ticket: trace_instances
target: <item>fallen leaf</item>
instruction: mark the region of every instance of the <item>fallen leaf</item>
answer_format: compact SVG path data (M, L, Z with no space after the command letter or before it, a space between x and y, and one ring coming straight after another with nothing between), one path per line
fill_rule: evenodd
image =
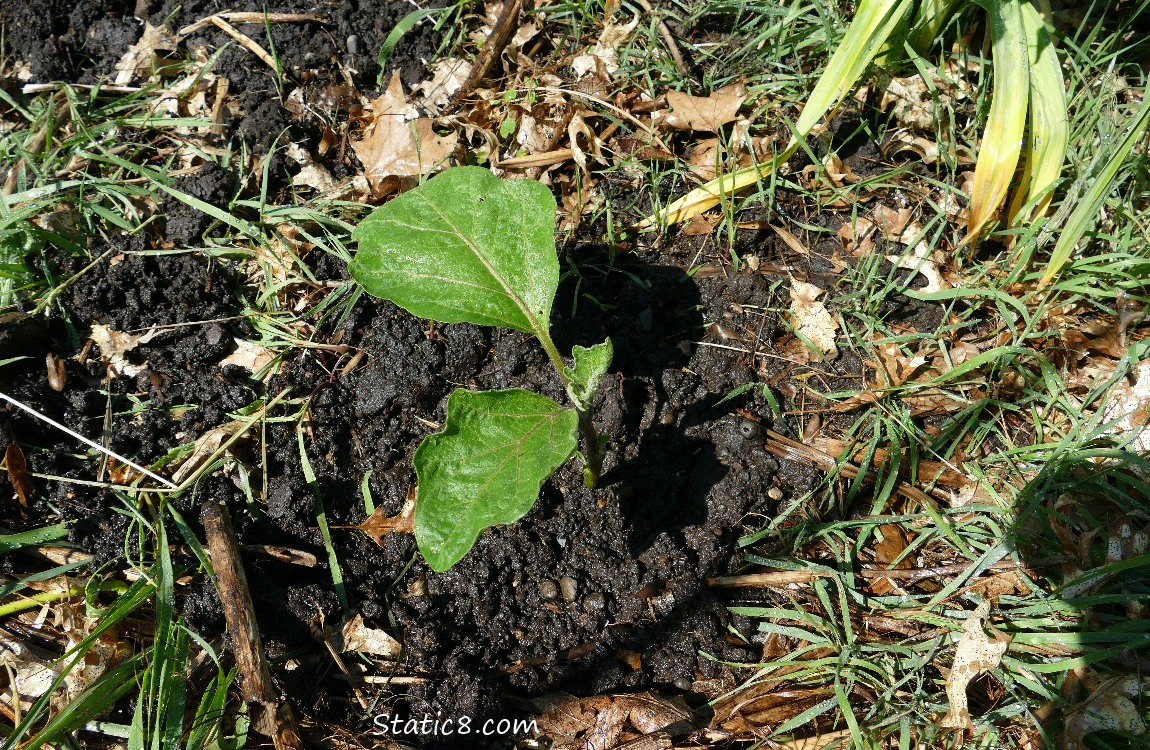
M451 99L463 86L471 72L472 66L471 62L458 57L450 57L434 63L431 68L431 78L421 82L413 88L423 95L425 104L441 109L447 105Z
M1132 735L1145 735L1147 727L1135 702L1147 687L1142 679L1134 675L1125 675L1112 678L1102 683L1081 706L1067 714L1064 720L1064 728L1058 743L1059 750L1079 750L1084 747L1084 739L1087 734L1104 730L1126 733Z
M167 64L167 56L160 53L175 51L182 38L172 34L164 27L157 27L146 21L141 39L130 47L117 64L113 81L115 85L124 86L136 79L145 79L156 73Z
M108 368L115 375L134 377L145 369L147 365L136 365L129 362L125 355L136 348L140 344L149 342L156 334L155 329L142 336L138 336L113 330L107 326L100 324L93 324L89 338L99 347Z
M790 290L791 301L790 305L791 321L796 333L816 347L827 359L832 360L838 356L838 350L835 342L837 324L823 303L816 298L825 293L823 289L808 283L792 279Z
M34 488L30 477L28 473L24 453L18 443L10 442L5 450L5 468L19 504L21 517L26 517L26 511L34 494Z
M882 111L890 110L891 115L901 126L923 132L934 132L936 122L934 97L922 76L917 74L906 78L892 78L886 86L879 106Z
M700 213L693 216L680 230L682 234L688 236L707 235L711 234L718 225L722 222L723 218L721 215L715 214Z
M370 654L387 658L396 658L402 653L402 644L384 630L367 627L361 614L345 620L339 633L329 633L329 642L338 653L355 652Z
M1109 425L1106 432L1126 444L1126 449L1140 453L1150 450L1150 435L1147 431L1148 411L1150 407L1150 362L1143 361L1133 373L1133 382L1128 378L1123 378L1108 390L1106 403L1102 409L1102 420Z
M415 492L409 492L403 507L398 515L391 517L386 516L382 508L376 508L372 515L362 523L355 527L373 539L378 545L383 546L385 537L389 534L396 533L413 533L413 525L415 506Z
M221 425L206 432L195 441L193 450L189 456L181 462L179 469L173 475L173 481L178 485L188 478L208 460L216 451L245 424L237 420Z
M600 70L609 77L619 69L617 50L625 48L631 34L639 23L640 17L636 16L623 23L607 23L594 46L587 52L572 59L570 66L577 79L582 78L590 73Z
M946 680L946 690L950 706L948 711L941 721L942 727L955 728L971 728L972 724L968 706L967 687L976 676L997 668L1011 641L1011 636L985 624L991 606L989 601L984 601L971 613L963 624L962 633L957 645L953 664ZM994 638L986 636L985 627L990 627Z
M450 157L458 143L458 134L442 136L435 133L433 121L428 118L420 118L414 108L407 103L398 70L393 75L386 91L371 104L372 120L364 132L363 138L351 144L364 169L365 175L374 189L380 190L388 178L416 177L430 171Z
M671 89L666 95L670 111L665 117L664 122L670 127L678 129L695 131L718 132L724 124L735 120L738 111L747 96L746 87L741 82L726 86L707 97L694 97Z
M683 736L697 729L699 725L698 718L680 699L666 699L651 693L628 695L611 695L582 698L563 693L540 696L532 701L541 712L537 719L538 733L550 737L555 748L578 748L582 750L599 750L618 747L624 739L624 732L628 726L643 736L655 736L656 743L672 736ZM671 747L670 741L654 747Z
M235 337L236 349L227 357L219 362L219 366L234 365L245 369L254 374L258 372L272 362L275 358L275 354L267 348L253 342L241 339Z
M921 136L916 136L906 129L897 129L882 149L884 154L889 157L896 157L909 151L919 160L926 164L934 164L938 158L938 143Z

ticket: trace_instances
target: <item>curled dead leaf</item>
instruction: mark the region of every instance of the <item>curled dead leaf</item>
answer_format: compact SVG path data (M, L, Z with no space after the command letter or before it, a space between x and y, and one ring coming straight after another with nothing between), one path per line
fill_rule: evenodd
M1067 714L1064 720L1064 728L1058 744L1059 750L1079 750L1084 747L1085 735L1104 730L1122 732L1133 735L1146 735L1147 727L1135 702L1148 686L1144 680L1133 674L1111 678L1099 685L1082 705Z
M1011 636L985 624L990 608L990 601L984 601L971 613L963 624L962 633L957 645L953 664L946 681L946 690L950 706L947 713L940 722L943 727L956 728L968 728L972 726L966 689L975 677L998 667L1011 641ZM986 626L993 632L993 638L986 636Z
M808 341L825 357L832 360L838 356L836 340L837 323L823 303L817 299L825 291L815 285L792 279L790 290L791 301L790 308L792 325L799 336Z
M387 517L382 508L376 508L372 515L362 523L355 527L373 539L378 545L383 546L385 537L389 534L396 533L413 533L414 529L415 495L414 491L410 491L400 513L395 516Z
M707 97L697 97L672 90L667 92L666 97L670 110L664 118L665 124L671 128L694 131L717 132L726 124L735 120L738 111L747 96L746 87L740 83L735 83L716 91Z
M371 105L371 120L361 139L351 144L364 167L364 173L374 190L381 191L389 178L411 178L427 173L448 159L458 145L458 135L454 133L443 137L436 133L432 119L418 117L418 112L407 103L398 71L395 72L387 88Z

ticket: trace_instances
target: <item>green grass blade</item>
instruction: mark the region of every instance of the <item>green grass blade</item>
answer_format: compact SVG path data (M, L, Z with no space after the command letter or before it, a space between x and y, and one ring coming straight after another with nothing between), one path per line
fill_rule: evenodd
M1016 226L1026 223L1031 216L1043 217L1052 199L1051 189L1060 176L1069 141L1069 129L1063 73L1056 50L1037 9L1029 1L1021 5L1023 29L1027 42L1030 67L1029 92L1029 128L1025 171L1009 212L1012 224Z
M1022 25L1021 3L1017 0L989 0L983 4L991 18L993 35L993 100L978 155L970 201L967 233L973 245L996 215L1009 189L1020 155L1024 134L1030 83L1028 53Z
M893 31L903 22L912 6L911 0L862 0L854 19L808 99L796 123L788 146L774 158L762 164L741 169L719 177L692 191L642 222L641 227L670 224L688 219L719 204L724 196L732 194L755 183L793 155L800 143L828 111L839 104L869 65L882 50Z
M1133 147L1141 138L1150 119L1150 96L1144 95L1139 109L1126 134L1097 177L1093 181L1067 221L1052 252L1049 264L1040 281L1040 286L1045 287L1068 261L1077 243L1093 225L1103 202L1114 186L1119 171Z

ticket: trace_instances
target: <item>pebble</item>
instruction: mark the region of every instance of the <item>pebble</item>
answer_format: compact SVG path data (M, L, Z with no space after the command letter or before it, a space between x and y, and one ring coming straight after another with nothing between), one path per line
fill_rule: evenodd
M601 612L605 607L605 599L602 593L593 593L583 599L583 608L588 612Z
M559 587L554 580L548 579L541 582L540 587L540 595L547 600L553 600L557 598L559 594Z
M679 690L684 691L688 691L692 689L692 685L691 681L684 677L680 677L673 681L673 685Z
M346 43L348 52L353 55L359 54L361 50L361 38L357 35L353 34L347 38Z
M559 586L563 599L568 602L573 602L576 598L578 589L576 580L569 576L562 576L559 581Z

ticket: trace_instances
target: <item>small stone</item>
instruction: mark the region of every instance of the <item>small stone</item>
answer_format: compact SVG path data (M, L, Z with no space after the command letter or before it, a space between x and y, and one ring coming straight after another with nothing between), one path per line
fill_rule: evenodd
M767 494L770 499L777 501L782 499L784 495L783 491L778 487L772 487L768 489Z
M562 576L559 581L559 586L563 599L568 602L572 602L576 599L578 587L575 579L569 576Z
M660 423L664 425L672 425L675 423L677 416L676 411L672 408L663 413L660 419Z
M674 687L679 690L683 691L687 691L691 690L692 686L691 681L684 677L680 677L673 681Z
M554 580L546 579L540 585L540 595L547 600L555 600L559 595L559 587Z
M583 603L584 609L588 612L601 612L605 607L605 599L602 593L593 593L584 598Z
M347 49L349 54L356 55L360 53L361 49L361 38L357 35L353 34L348 37L346 41Z

